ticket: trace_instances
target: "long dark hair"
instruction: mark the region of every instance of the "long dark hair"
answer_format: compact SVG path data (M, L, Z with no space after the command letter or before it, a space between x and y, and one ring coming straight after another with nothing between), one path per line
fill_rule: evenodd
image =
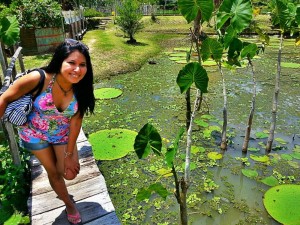
M75 84L73 84L73 88L75 96L78 102L79 109L81 116L88 112L93 113L95 105L95 98L93 90L94 90L93 85L93 71L90 57L88 47L79 41L72 39L65 39L65 41L59 45L56 49L48 66L42 68L48 73L56 73L54 74L60 73L61 67L64 60L73 52L77 50L85 56L86 62L87 70L86 74L82 80Z

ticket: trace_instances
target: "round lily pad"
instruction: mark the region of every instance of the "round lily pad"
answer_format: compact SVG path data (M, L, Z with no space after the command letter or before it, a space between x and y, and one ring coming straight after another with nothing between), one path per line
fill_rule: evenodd
M98 99L110 99L119 97L122 93L122 90L114 88L99 88L94 91L95 98Z
M299 225L300 217L300 185L290 184L281 185L270 188L264 195L263 203L268 213L277 221L283 224L288 225Z
M112 129L110 130L103 130L93 133L89 135L89 142L91 143L94 156L96 160L112 160L121 158L127 155L129 152L134 151L134 146L133 148L135 138L137 134L137 132L125 129Z
M282 67L291 68L295 68L296 69L300 68L300 64L298 63L286 62L282 62L281 65Z
M209 152L207 155L209 159L216 160L222 159L223 157L224 156L220 153L216 152Z

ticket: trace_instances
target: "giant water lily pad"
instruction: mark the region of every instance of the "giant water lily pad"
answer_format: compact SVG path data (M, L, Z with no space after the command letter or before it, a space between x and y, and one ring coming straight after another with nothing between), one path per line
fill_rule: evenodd
M120 158L126 156L129 152L134 151L134 146L133 148L135 138L137 134L137 132L125 129L112 129L110 130L103 130L93 133L89 135L89 142L91 143L94 156L96 160L112 160Z
M288 184L284 185L281 185L270 188L264 195L263 203L267 211L274 219L283 224L288 225L299 225L300 217L300 185Z
M300 64L299 63L287 62L282 62L281 65L283 67L289 68L293 68L297 69L300 68Z
M98 99L110 99L119 97L122 93L122 90L114 88L99 88L94 91L95 98Z

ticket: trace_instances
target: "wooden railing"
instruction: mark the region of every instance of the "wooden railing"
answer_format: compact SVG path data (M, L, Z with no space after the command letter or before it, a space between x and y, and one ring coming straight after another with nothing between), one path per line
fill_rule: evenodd
M87 30L87 25L86 20L83 14L83 8L78 9L80 10L72 11L62 11L63 17L64 15L65 24L66 24L65 28L66 37L69 38L80 40L82 39Z
M12 81L16 74L16 69L15 65L17 58L19 61L21 72L25 72L25 67L23 61L21 52L22 48L23 47L17 47L13 55L9 64L8 66L6 55L3 52L3 46L1 43L0 50L0 57L1 65L3 73L3 77L1 77L1 88L0 93L3 93L7 88ZM19 153L19 147L15 137L16 137L16 134L15 129L12 124L8 122L3 122L1 119L1 127L8 141L10 152L12 156L13 161L15 165L20 165L21 161Z

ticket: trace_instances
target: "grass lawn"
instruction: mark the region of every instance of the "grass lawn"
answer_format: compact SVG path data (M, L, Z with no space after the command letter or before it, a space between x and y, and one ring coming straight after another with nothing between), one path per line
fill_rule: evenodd
M112 22L108 24L106 30L92 30L87 32L84 36L82 41L89 47L93 66L96 83L104 79L108 79L112 76L137 70L150 59L164 49L174 45L174 42L179 43L187 40L186 35L182 35L183 30L188 31L189 26L181 16L169 16L167 17L158 17L160 23L151 23L150 17L144 17L143 20L145 27L142 31L136 34L135 37L138 43L135 45L130 45L126 43L127 39L119 28ZM28 69L43 66L47 64L51 58L51 54L43 54L45 55L29 56L24 56L24 60L25 68Z

